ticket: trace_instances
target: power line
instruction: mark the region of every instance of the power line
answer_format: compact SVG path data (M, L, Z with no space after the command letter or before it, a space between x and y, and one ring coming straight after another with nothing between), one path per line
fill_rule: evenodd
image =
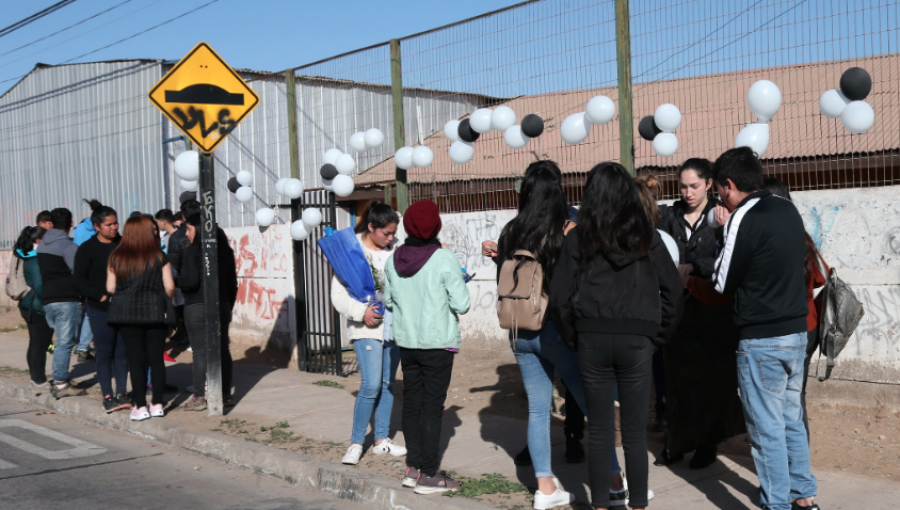
M84 19L55 32L13 49L1 54L0 57L4 56L42 41L75 27L115 9L134 0L125 0L109 8Z
M62 0L47 8L21 20L0 30L0 37L7 35L52 13L75 2L77 0Z

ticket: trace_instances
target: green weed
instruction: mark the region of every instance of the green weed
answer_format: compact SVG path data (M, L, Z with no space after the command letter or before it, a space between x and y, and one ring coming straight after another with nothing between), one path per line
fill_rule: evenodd
M330 387L338 389L345 389L345 386L334 381L328 380L320 380L312 383L312 384L325 387Z
M27 325L23 323L17 325L13 327L6 327L0 328L0 333L4 333L27 329Z
M523 484L507 480L503 475L495 473L490 474L483 474L481 478L456 477L460 482L460 488L456 491L443 494L450 497L458 496L465 497L475 497L483 495L494 494L528 493L527 489ZM452 478L454 474L447 473Z

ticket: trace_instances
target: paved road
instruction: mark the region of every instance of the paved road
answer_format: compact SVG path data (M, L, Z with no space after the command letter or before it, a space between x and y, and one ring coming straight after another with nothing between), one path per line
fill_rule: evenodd
M318 494L303 492L285 483L227 466L130 436L93 427L56 414L50 414L26 404L0 398L0 510L63 508L67 510L96 509L286 510L360 510L358 506L342 501L330 500Z

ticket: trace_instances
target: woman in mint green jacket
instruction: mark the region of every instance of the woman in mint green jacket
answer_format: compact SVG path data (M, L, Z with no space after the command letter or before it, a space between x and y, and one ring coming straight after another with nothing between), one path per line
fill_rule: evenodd
M469 312L470 300L459 261L453 253L442 248L438 238L441 222L437 205L430 201L420 201L409 207L403 219L407 238L385 265L385 306L392 311L391 338L400 348L400 361L403 372L404 394L402 425L407 447L407 465L403 486L414 487L417 494L438 493L458 489L458 482L438 473L440 464L439 444L443 409L450 382L454 356L461 346L458 316Z

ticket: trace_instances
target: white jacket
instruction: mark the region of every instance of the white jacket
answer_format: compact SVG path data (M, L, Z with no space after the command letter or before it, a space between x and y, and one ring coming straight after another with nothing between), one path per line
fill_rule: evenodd
M368 305L352 298L347 290L336 277L332 277L331 296L333 307L347 319L348 336L351 341L361 339L370 339L383 340L383 321L377 327L369 327L363 322ZM356 235L364 254L374 267L383 273L387 259L393 254L393 245L377 251L367 248L362 241L361 234Z

